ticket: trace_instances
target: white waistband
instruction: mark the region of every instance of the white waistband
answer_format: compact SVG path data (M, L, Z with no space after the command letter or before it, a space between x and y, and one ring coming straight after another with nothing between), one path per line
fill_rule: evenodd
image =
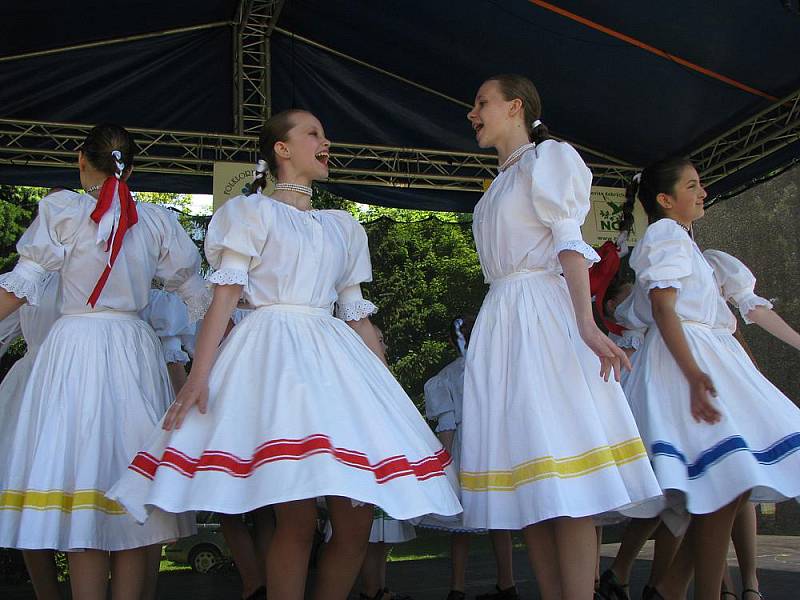
M256 308L255 311L271 311L290 312L318 316L324 316L331 317L333 312L329 309L304 305L282 304L273 304Z
M681 320L681 323L685 325L695 326L704 328L709 329L714 329L712 326L706 323L690 320Z
M494 280L490 282L490 285L505 283L511 281L530 278L535 276L550 275L556 275L551 271L543 268L541 269L533 269L514 272Z
M62 314L62 318L71 317L86 317L103 319L122 320L141 320L140 316L137 312L125 311L104 310L102 311L96 311L81 313Z

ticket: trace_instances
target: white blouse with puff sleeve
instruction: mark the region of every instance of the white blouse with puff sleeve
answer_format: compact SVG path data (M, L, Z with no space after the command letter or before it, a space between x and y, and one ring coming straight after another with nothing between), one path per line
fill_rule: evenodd
M723 298L738 308L743 319L748 325L752 322L748 317L748 313L759 306L764 306L771 310L774 306L768 300L757 295L754 290L756 282L756 278L746 265L735 257L722 251L710 249L703 252L703 256L713 268L716 280Z
M636 282L632 294L618 307L615 314L621 325L633 330L645 331L655 325L649 293L654 288L672 288L677 290L675 310L681 320L703 324L713 328L735 328L735 321L720 293L714 270L686 231L672 219L664 218L649 226L631 254L630 264L636 273Z
M208 280L218 285L235 284L244 286L243 295L248 304L256 308L271 305L299 305L333 310L335 304L337 316L346 320L358 320L376 312L376 306L362 297L360 283L371 281L371 266L366 233L361 225L347 212L335 210L302 210L257 193L231 199L216 212L210 223L205 243L206 257L215 271Z
M548 139L524 152L519 160L499 174L476 207L473 220L473 231L485 279L489 283L517 272L546 270L557 273L562 271L557 255L566 249L580 252L590 262L600 261L597 253L583 241L580 228L589 212L592 174L575 149L566 143Z
M190 322L187 307L176 294L158 289L150 289L150 302L140 313L141 318L149 323L161 342L167 363L189 363L190 357L182 347L182 337L194 334L195 325Z
M138 223L127 231L122 248L94 309L86 303L109 259L104 245L96 242L97 224L90 219L96 200L88 195L65 190L48 195L40 201L38 215L16 245L20 258L13 271L0 276L0 286L33 305L38 305L48 270L61 273L61 314L77 314L99 311L139 312L148 304L151 282L154 277L163 281L165 290L177 292L187 304L194 319L201 316L208 304L208 288L199 273L200 254L172 211L151 204L137 203Z

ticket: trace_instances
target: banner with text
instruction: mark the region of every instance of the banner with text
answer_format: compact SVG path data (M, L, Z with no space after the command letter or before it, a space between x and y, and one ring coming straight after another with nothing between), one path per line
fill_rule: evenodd
M583 237L586 242L595 247L599 247L606 241L615 241L619 233L618 228L623 206L625 202L625 192L624 188L593 186L591 190L591 208L582 228ZM633 247L647 227L647 218L640 202L636 201L634 215L634 226L627 244Z
M213 210L216 211L224 202L233 197L247 193L248 188L253 179L254 173L254 163L226 162L215 162L213 169ZM274 182L268 178L268 183L264 193L269 194L274 190Z

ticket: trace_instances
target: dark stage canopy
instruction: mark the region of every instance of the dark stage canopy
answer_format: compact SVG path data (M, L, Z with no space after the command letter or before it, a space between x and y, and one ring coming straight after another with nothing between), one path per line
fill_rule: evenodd
M414 208L470 210L478 198L482 180L491 177L492 160L476 146L465 114L482 79L499 72L522 72L536 83L545 104L543 119L554 134L578 145L600 184L619 185L638 167L664 155L691 154L716 195L730 190L800 156L800 24L797 0L749 0L660 2L575 0L463 0L459 2L348 0L294 0L268 2L224 0L37 1L7 0L0 5L0 183L78 186L74 169L65 168L83 130L79 126L110 120L145 132L138 136L144 151L134 188L210 193L212 160L253 160L253 134L267 105L274 111L298 105L317 113L337 146L331 190L357 201ZM252 99L253 72L265 97ZM176 133L159 139L159 130Z

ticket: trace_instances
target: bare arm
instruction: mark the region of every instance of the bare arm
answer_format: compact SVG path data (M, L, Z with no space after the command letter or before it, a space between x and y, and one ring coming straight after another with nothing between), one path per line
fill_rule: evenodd
M627 355L599 330L594 320L591 307L590 292L588 272L584 256L578 252L570 250L565 250L559 253L559 258L572 302L580 335L589 348L601 359L601 376L606 380L613 369L615 380L620 381L621 367L631 368L630 362Z
M388 367L388 364L376 331L368 317L360 319L345 322L356 332L375 355Z
M0 320L4 319L25 304L25 299L18 298L16 295L4 289L0 288Z
M177 396L176 401L170 408L163 423L163 429L168 430L180 428L189 409L196 404L201 413L206 413L208 398L208 377L216 357L219 345L229 325L231 315L239 300L243 287L239 285L217 285L214 289L212 302L204 318L199 332L191 371L185 383Z
M773 336L790 345L796 349L800 350L800 334L785 322L774 310L762 305L755 308L748 312L747 316L749 320L758 325Z
M455 435L455 430L446 430L437 433L438 438L442 444L448 452L448 453L452 453L452 447Z
M716 392L710 377L700 369L696 362L686 339L680 319L675 309L678 291L674 288L656 289L650 291L653 317L668 349L689 383L690 391L691 415L697 422L704 421L711 424L718 422L722 417L711 401L710 396L716 396Z

